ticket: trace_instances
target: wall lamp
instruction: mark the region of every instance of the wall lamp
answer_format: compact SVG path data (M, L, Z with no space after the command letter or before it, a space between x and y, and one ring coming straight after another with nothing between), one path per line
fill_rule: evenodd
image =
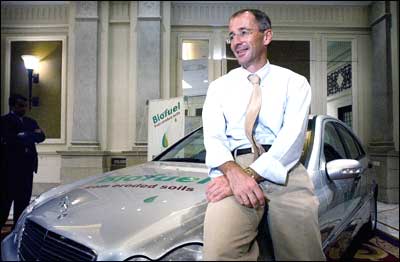
M32 83L39 83L39 74L37 73L33 74L34 70L38 68L39 62L39 58L36 57L32 55L23 55L21 56L24 62L25 68L26 68L28 72L29 90L29 110L31 110L32 104ZM35 99L35 104L38 104L38 98Z

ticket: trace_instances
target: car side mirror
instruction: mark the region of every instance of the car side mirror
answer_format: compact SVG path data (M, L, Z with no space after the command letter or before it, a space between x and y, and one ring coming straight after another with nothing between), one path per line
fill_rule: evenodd
M358 177L362 172L363 168L360 162L356 160L350 159L338 159L328 162L326 165L326 169L328 176L331 180L336 180L354 178Z

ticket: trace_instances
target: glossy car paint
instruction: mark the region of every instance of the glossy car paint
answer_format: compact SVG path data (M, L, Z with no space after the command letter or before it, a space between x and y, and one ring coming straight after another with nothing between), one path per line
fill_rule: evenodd
M124 260L137 257L151 259L163 259L165 255L187 244L203 244L203 221L207 203L205 199L205 186L209 180L206 165L199 163L153 161L140 165L117 170L53 189L41 195L22 215L16 228L2 243L2 260L18 260L18 251L19 243L26 218L51 231L88 247L97 254L97 260ZM366 156L358 160L363 167L363 173L354 178L337 180L331 180L326 173L326 163L322 150L323 146L324 126L329 122L339 123L335 119L325 116L310 118L310 126L315 132L307 134L311 138L308 142L312 149L304 160L315 187L315 191L320 201L319 216L323 245L326 251L345 232L355 233L370 219L374 185L368 167L368 160ZM271 246L263 246L261 251L264 259L269 259L267 253Z

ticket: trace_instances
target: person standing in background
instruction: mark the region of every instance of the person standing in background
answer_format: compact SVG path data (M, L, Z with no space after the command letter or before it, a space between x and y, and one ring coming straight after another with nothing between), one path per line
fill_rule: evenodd
M8 114L1 116L1 176L0 229L5 225L13 202L14 202L13 223L14 228L22 212L29 204L32 193L33 178L33 174L37 172L38 164L38 156L36 148L36 143L42 143L45 139L45 134L34 119L25 116L27 105L27 100L23 95L15 94L10 96L8 101L10 110Z

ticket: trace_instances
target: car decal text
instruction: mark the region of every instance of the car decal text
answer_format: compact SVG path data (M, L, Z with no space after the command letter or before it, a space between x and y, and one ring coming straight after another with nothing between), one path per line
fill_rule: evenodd
M92 185L84 187L86 189L90 189L111 188L137 188L150 189L154 189L156 188L168 190L185 191L194 191L194 189L195 188L182 185L181 186L171 185L148 184L147 184L142 183L138 184L110 184L96 185Z
M197 184L205 184L211 180L209 177L204 178L192 177L170 176L161 174L157 174L155 175L146 175L140 176L126 175L112 176L106 177L97 182L96 183L96 184L105 183L114 183L119 182L119 183L135 181L146 181L165 182L169 182L174 181L180 183L187 183L194 182Z

